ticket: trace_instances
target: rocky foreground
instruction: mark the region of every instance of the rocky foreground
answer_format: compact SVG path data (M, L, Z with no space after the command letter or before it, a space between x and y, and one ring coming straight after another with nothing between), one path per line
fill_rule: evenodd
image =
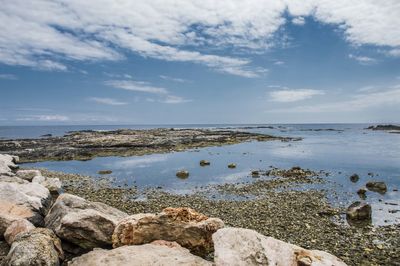
M65 136L59 137L53 137L49 136L38 139L0 140L0 153L10 153L20 157L21 162L31 162L51 160L88 160L98 156L128 156L186 150L186 149L233 144L253 140L260 141L279 140L284 141L293 140L289 138L278 137L262 134L225 130L191 129L161 129L139 130L122 129L113 131L91 131L93 130L71 132Z
M7 253L1 260L2 265L134 265L341 265L346 265L342 260L326 252L317 250L308 250L261 234L249 229L226 227L221 219L208 217L189 208L166 208L158 213L138 213L130 215L103 203L90 201L68 193L58 194L61 187L60 179L50 177L44 177L39 170L18 170L18 156L0 155L0 234L8 244L1 243L2 252Z

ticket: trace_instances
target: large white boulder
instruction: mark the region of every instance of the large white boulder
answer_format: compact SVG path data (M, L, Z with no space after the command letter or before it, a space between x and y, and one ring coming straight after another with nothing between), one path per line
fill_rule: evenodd
M84 249L91 249L97 247L107 247L111 246L111 237L117 223L129 215L105 204L98 202L91 202L77 196L65 193L60 195L45 218L45 223L46 227L52 229L60 238L76 245Z
M171 247L149 244L144 245L130 246L125 246L110 250L96 249L79 257L73 259L69 264L69 266L107 266L111 265L116 266L141 266L145 265L172 266L179 265L202 266L210 266L213 264L201 258L191 254L188 250L181 247Z
M0 154L0 175L14 175L14 171L19 167L15 164L19 161L19 158L16 156L12 156L7 154Z
M212 236L215 250L214 257L216 266L248 266L265 265L288 266L295 266L299 265L306 266L344 266L346 264L338 258L326 252L317 250L307 250L295 245L284 242L271 237L267 237L252 230L239 228L225 228L219 230Z

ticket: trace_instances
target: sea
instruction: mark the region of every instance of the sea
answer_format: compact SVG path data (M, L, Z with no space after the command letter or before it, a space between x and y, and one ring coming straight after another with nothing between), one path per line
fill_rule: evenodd
M377 225L400 223L400 150L400 134L365 129L371 124L251 124L247 125L221 124L219 125L144 125L64 126L0 126L0 139L40 138L44 135L61 136L71 131L84 130L112 130L124 128L139 129L162 128L193 128L230 129L281 136L298 137L303 140L290 142L272 141L262 142L254 141L231 145L193 149L187 151L126 157L100 157L87 161L49 161L25 164L24 167L46 168L50 170L87 175L99 178L98 170L112 170L111 175L115 186L134 186L141 190L156 188L179 194L190 194L207 185L231 183L250 183L267 177L253 178L250 174L252 170L268 170L272 167L288 169L295 166L328 173L322 177L327 181L322 184L298 185L295 189L303 190L310 189L326 189L328 201L337 206L345 206L360 199L356 191L370 181L385 181L389 190L384 194L368 191L366 201L373 206L373 223ZM182 169L189 170L190 176L186 179L176 178L176 172ZM199 164L199 160L209 160L211 165L203 168ZM358 174L361 178L356 182L352 182L349 177L353 174ZM238 166L234 170L226 167L230 163L234 163ZM212 195L216 198L230 196ZM239 198L232 197L232 200L244 200Z

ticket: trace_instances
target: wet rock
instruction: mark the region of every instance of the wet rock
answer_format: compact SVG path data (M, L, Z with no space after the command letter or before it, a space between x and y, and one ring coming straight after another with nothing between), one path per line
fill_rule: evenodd
M353 203L348 207L346 214L347 219L351 221L367 221L371 220L372 210L370 205L366 203L358 201Z
M30 265L35 265L52 266L60 264L60 259L63 259L63 252L61 248L61 242L51 230L44 228L37 228L27 232L18 234L11 246L10 250L5 260L5 265L15 266Z
M199 166L209 166L210 164L210 162L206 160L201 160L199 164L201 165Z
M320 265L333 266L331 265L341 266L346 264L336 257L328 253L317 250L307 250L295 245L284 242L271 237L267 237L252 230L239 228L224 228L219 230L212 236L215 248L214 257L215 265L219 266L238 265L236 266L267 265Z
M42 176L41 172L38 170L18 170L16 174L19 177L30 182L31 182L34 177L37 176Z
M105 204L98 202L91 202L79 197L69 194L62 194L57 199L53 206L45 218L46 227L51 229L62 239L64 239L84 249L91 249L97 247L109 247L111 244L111 237L116 224L123 218L127 216L127 214Z
M19 167L15 164L17 163L19 159L17 156L13 156L6 154L0 154L0 175L7 175L11 176L15 175L14 172Z
M111 250L97 249L74 259L70 262L69 266L106 266L111 265L115 266L138 265L191 265L195 266L212 265L212 263L201 258L191 254L188 250L181 247L171 247L149 244L144 245L130 246L125 246L117 248Z
M189 172L185 170L181 170L177 172L176 175L178 178L185 179L189 177Z
M102 170L98 171L98 174L103 175L107 175L112 173L112 171L110 170Z
M255 178L260 176L260 172L257 170L253 170L251 173L252 177L254 177Z
M371 181L367 182L366 186L368 190L380 193L381 194L382 194L386 193L387 189L387 187L385 183L380 181Z
M236 168L236 164L234 163L230 163L229 165L228 163L228 168L232 168L230 169Z
M35 226L27 220L25 219L21 219L13 222L7 228L4 234L4 237L7 243L10 245L14 242L15 239L18 234L28 232L36 228L35 227Z
M360 198L365 199L366 197L366 195L367 189L363 188L361 188L357 191L357 195L358 194Z
M211 238L212 234L225 225L219 218L210 218L189 208L165 208L161 213L155 214L143 213L130 216L123 220L117 225L113 234L113 247L119 247L125 245L136 245L149 243L155 240L159 240L174 241L196 254L205 255L213 250L213 244Z
M52 201L49 190L40 184L32 183L18 183L0 182L0 216L3 221L7 221L7 227L13 220L23 219L27 219L35 225L38 226L43 226L43 218L46 214ZM0 233L3 234L5 229L4 226L0 226Z
M358 182L359 178L359 175L358 174L354 174L350 176L351 183L352 182L354 183Z

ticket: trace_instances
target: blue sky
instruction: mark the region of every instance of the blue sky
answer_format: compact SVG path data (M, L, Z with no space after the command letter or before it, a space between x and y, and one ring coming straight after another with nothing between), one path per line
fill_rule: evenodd
M0 4L0 125L93 124L170 124L223 123L312 123L335 122L400 122L400 2L396 0L323 1L257 0L197 1L193 0L133 1L90 0L84 1L39 1L5 0Z

